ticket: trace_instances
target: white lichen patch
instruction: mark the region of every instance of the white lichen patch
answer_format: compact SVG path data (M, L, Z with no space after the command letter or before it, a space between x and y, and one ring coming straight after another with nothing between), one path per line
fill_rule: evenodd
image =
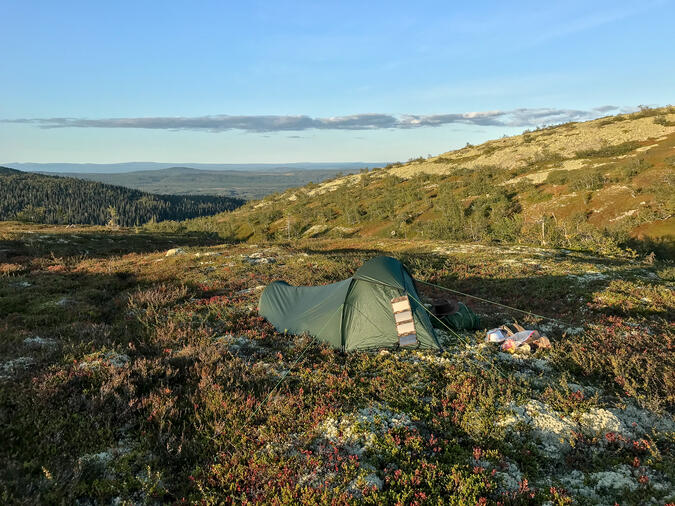
M571 448L571 444L577 432L590 437L598 438L599 444L605 445L604 435L613 432L627 438L640 438L647 437L655 431L672 433L675 429L675 424L670 416L663 416L632 406L623 409L594 407L584 412L574 412L568 415L554 409L548 405L536 400L531 400L527 403L519 406L511 405L505 417L496 424L516 437L533 437L545 457L554 460L560 460ZM526 434L521 433L524 425L528 429Z
M268 264L276 262L276 258L271 256L265 256L266 252L259 251L261 252L256 252L249 255L241 255L243 262L253 265L260 264Z
M122 442L117 446L97 453L85 454L78 458L75 470L78 474L86 473L101 476L107 479L114 478L113 464L115 460L127 454L132 450L132 446L126 442Z
M316 224L307 229L303 234L304 237L314 237L321 234L325 232L330 228L328 225L322 224Z
M578 470L574 470L556 480L574 496L594 504L607 505L612 505L618 502L622 504L626 501L625 495L636 491L642 486L639 481L641 477L649 484L650 491L655 495L646 502L650 504L663 504L672 500L674 495L671 482L660 474L648 468L643 467L635 468L622 464L606 470L587 473Z
M70 303L70 299L66 297L63 297L54 303L59 306L64 306Z
M91 463L102 464L104 465L110 463L113 459L113 454L111 450L90 454L86 454L82 456L78 459L78 463L82 465Z
M564 334L565 334L569 336L579 335L579 334L583 333L584 329L583 327L568 327L564 330Z
M360 230L356 227L337 226L333 228L333 232L336 232L340 234L344 234L347 235L352 234Z
M427 353L419 351L415 351L408 357L408 361L412 363L428 363L443 366L448 366L454 362L445 356L434 353Z
M595 281L605 280L610 278L610 276L606 274L596 271L587 271L586 273L577 275L573 273L567 276L580 283L587 283Z
M28 369L35 362L33 358L29 357L20 357L1 363L0 364L0 379L8 379L12 378L15 374L21 371Z
M530 400L527 404L520 406L511 406L509 414L498 422L498 426L503 428L517 436L521 436L520 427L524 423L530 430L530 434L524 436L534 438L543 453L553 459L560 459L570 448L570 442L572 438L572 431L577 430L577 424L542 402L535 400Z
M242 295L254 293L264 290L265 286L263 285L258 285L258 286L245 289L235 292L235 295Z
M260 371L267 375L279 378L285 377L289 371L288 369L278 367L273 364L261 361L257 361L252 367L252 371Z
M506 462L504 470L495 472L495 476L500 480L502 486L502 490L509 492L518 490L523 479L523 475L517 465L511 462Z
M554 322L539 322L536 326L540 332L550 337L552 335L559 334L557 333L568 335L568 336L581 334L584 330L583 326L579 327L567 326L565 324Z
M599 388L587 385L582 385L575 383L571 382L567 382L567 386L571 392L582 392L585 396L589 397L595 395L596 393L600 394L603 391Z
M343 447L349 454L361 456L376 443L378 437L382 436L392 429L403 427L414 428L415 426L407 414L393 412L385 406L363 408L354 413L335 418L331 417L327 419L317 427L319 439L314 443L318 445L326 441Z
M198 252L194 255L196 258L212 256L219 256L223 254L219 252L210 251L206 251L208 252Z
M227 333L226 335L218 336L213 339L213 343L216 344L227 346L230 352L234 353L249 354L263 350L263 349L255 340L242 336L235 336Z
M86 369L97 368L103 365L118 368L123 367L131 361L128 355L112 351L101 353L97 353L86 357L78 366L82 369Z
M620 433L626 431L622 431L622 425L619 419L612 413L606 409L598 408L592 408L586 413L582 413L579 418L580 424L586 434L593 436L601 436L610 432L615 432Z
M508 353L498 352L496 355L500 361L516 366L526 373L528 369L531 371L544 374L552 372L553 368L547 360L526 354L513 355Z
M631 209L629 210L624 212L620 214L615 217L608 220L610 222L621 220L627 217L631 216L637 212L637 209Z
M660 415L632 405L629 405L624 408L610 408L609 412L617 418L621 425L620 432L633 437L639 437L650 434L655 431L665 433L675 433L675 422L671 414L666 414Z
M360 499L363 497L363 490L375 491L381 489L384 483L382 479L381 479L374 473L366 474L362 473L347 486L346 490L353 498Z
M604 494L616 492L622 492L626 490L631 491L638 489L638 484L632 475L631 469L626 464L618 467L613 471L604 471L592 473L590 476L591 482L595 482L595 490L600 493Z

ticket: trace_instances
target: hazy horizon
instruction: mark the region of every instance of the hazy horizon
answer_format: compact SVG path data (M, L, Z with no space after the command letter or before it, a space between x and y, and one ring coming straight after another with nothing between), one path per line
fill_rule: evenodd
M27 162L7 162L0 165L28 172L81 173L118 173L142 171L150 171L177 168L187 168L199 170L228 171L263 170L267 169L322 170L370 168L382 166L389 162L288 162L266 163L205 163L183 162L130 162L108 163L67 163L51 162L47 163Z

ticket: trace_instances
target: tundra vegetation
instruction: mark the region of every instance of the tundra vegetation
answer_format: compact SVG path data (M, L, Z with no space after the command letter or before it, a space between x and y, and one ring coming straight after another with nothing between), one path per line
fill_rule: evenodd
M433 157L422 158L273 195L224 214L185 221L164 221L131 228L0 223L0 495L4 503L152 504L166 502L304 504L662 504L675 502L675 372L675 268L671 262L675 117L671 107L542 129ZM416 278L554 319L543 319L470 298L459 298L480 315L486 329L515 320L550 337L552 349L511 355L484 341L484 332L453 334L440 331L445 351L395 350L342 353L301 336L280 333L258 316L256 305L263 286L276 279L309 286L348 278L364 261L379 253L398 257ZM427 298L446 294L427 285L420 291Z
M673 330L675 272L671 263L619 252L609 255L564 249L420 239L331 238L231 244L210 233L175 234L122 228L45 226L6 222L0 225L0 406L0 493L3 503L149 504L167 502L306 504L390 503L513 504L661 504L675 500ZM483 333L441 334L446 351L388 350L343 354L304 337L280 334L256 314L261 287L278 277L295 284L319 284L345 279L374 254L390 254L402 260L417 278L555 318L560 322L537 319L471 299L461 299L478 312L487 328L516 320L551 337L552 349L512 356L485 342ZM425 297L441 293L423 287Z

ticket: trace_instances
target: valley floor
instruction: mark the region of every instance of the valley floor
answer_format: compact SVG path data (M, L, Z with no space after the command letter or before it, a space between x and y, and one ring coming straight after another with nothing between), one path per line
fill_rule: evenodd
M0 223L0 496L4 503L132 504L170 502L237 503L250 502L280 503L497 504L660 504L675 501L674 348L675 270L671 264L654 264L623 257L601 257L577 251L424 241L338 239L255 245L221 244L210 235L176 236L92 227L71 228ZM486 328L515 321L548 335L554 347L529 355L509 355L484 342L484 331L455 337L443 332L445 352L385 350L344 354L313 343L309 337L282 335L256 314L261 289L275 278L310 286L348 278L365 260L380 253L401 258L416 278L561 320L564 324L540 320L472 299L461 299L479 313Z

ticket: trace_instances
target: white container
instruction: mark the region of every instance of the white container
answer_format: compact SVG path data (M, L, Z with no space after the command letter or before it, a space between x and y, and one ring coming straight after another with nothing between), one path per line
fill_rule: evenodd
M495 328L487 332L486 341L494 343L500 343L506 340L508 336L506 334L503 330L499 328Z

